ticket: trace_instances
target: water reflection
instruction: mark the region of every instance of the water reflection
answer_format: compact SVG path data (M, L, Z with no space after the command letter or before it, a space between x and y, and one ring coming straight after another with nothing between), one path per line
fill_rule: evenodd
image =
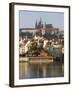
M40 78L53 77L63 77L64 75L64 65L61 63L56 62L52 63L34 63L24 62L20 62L19 65L19 79L23 79L36 78Z

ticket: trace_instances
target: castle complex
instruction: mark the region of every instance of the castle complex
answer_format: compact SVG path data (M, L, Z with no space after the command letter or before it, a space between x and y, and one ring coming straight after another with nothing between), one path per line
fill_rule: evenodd
M54 34L58 35L61 31L60 32L59 28L54 27L52 24L48 24L45 22L46 23L42 22L42 21L41 17L39 21L36 20L35 25L35 27L33 28L20 28L20 36L24 35L23 36L23 37L26 36L33 36L37 35L42 36L46 34L46 33L49 34L53 35Z

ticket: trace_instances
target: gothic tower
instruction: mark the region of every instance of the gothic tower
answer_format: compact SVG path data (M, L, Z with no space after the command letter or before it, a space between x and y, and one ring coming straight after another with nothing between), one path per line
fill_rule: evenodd
M38 26L37 21L36 19L35 28L39 27Z

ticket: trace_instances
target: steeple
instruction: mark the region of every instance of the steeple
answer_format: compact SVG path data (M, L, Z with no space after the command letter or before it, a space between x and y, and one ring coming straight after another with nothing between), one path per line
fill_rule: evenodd
M39 30L41 28L43 28L42 19L40 16L40 21L39 21L38 26Z
M38 27L37 23L37 19L36 21L35 26L36 29Z
M36 29L40 29L43 28L43 24L41 16L39 21L38 23L36 19L35 27Z
M40 17L39 25L43 24L42 23L42 18Z

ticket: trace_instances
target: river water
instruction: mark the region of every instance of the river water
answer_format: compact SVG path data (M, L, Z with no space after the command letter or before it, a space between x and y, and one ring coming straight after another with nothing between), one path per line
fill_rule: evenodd
M20 62L19 65L19 79L25 79L38 78L46 78L50 77L48 78L53 77L63 77L64 75L64 64L62 63L57 62L47 63L34 63L24 62Z

